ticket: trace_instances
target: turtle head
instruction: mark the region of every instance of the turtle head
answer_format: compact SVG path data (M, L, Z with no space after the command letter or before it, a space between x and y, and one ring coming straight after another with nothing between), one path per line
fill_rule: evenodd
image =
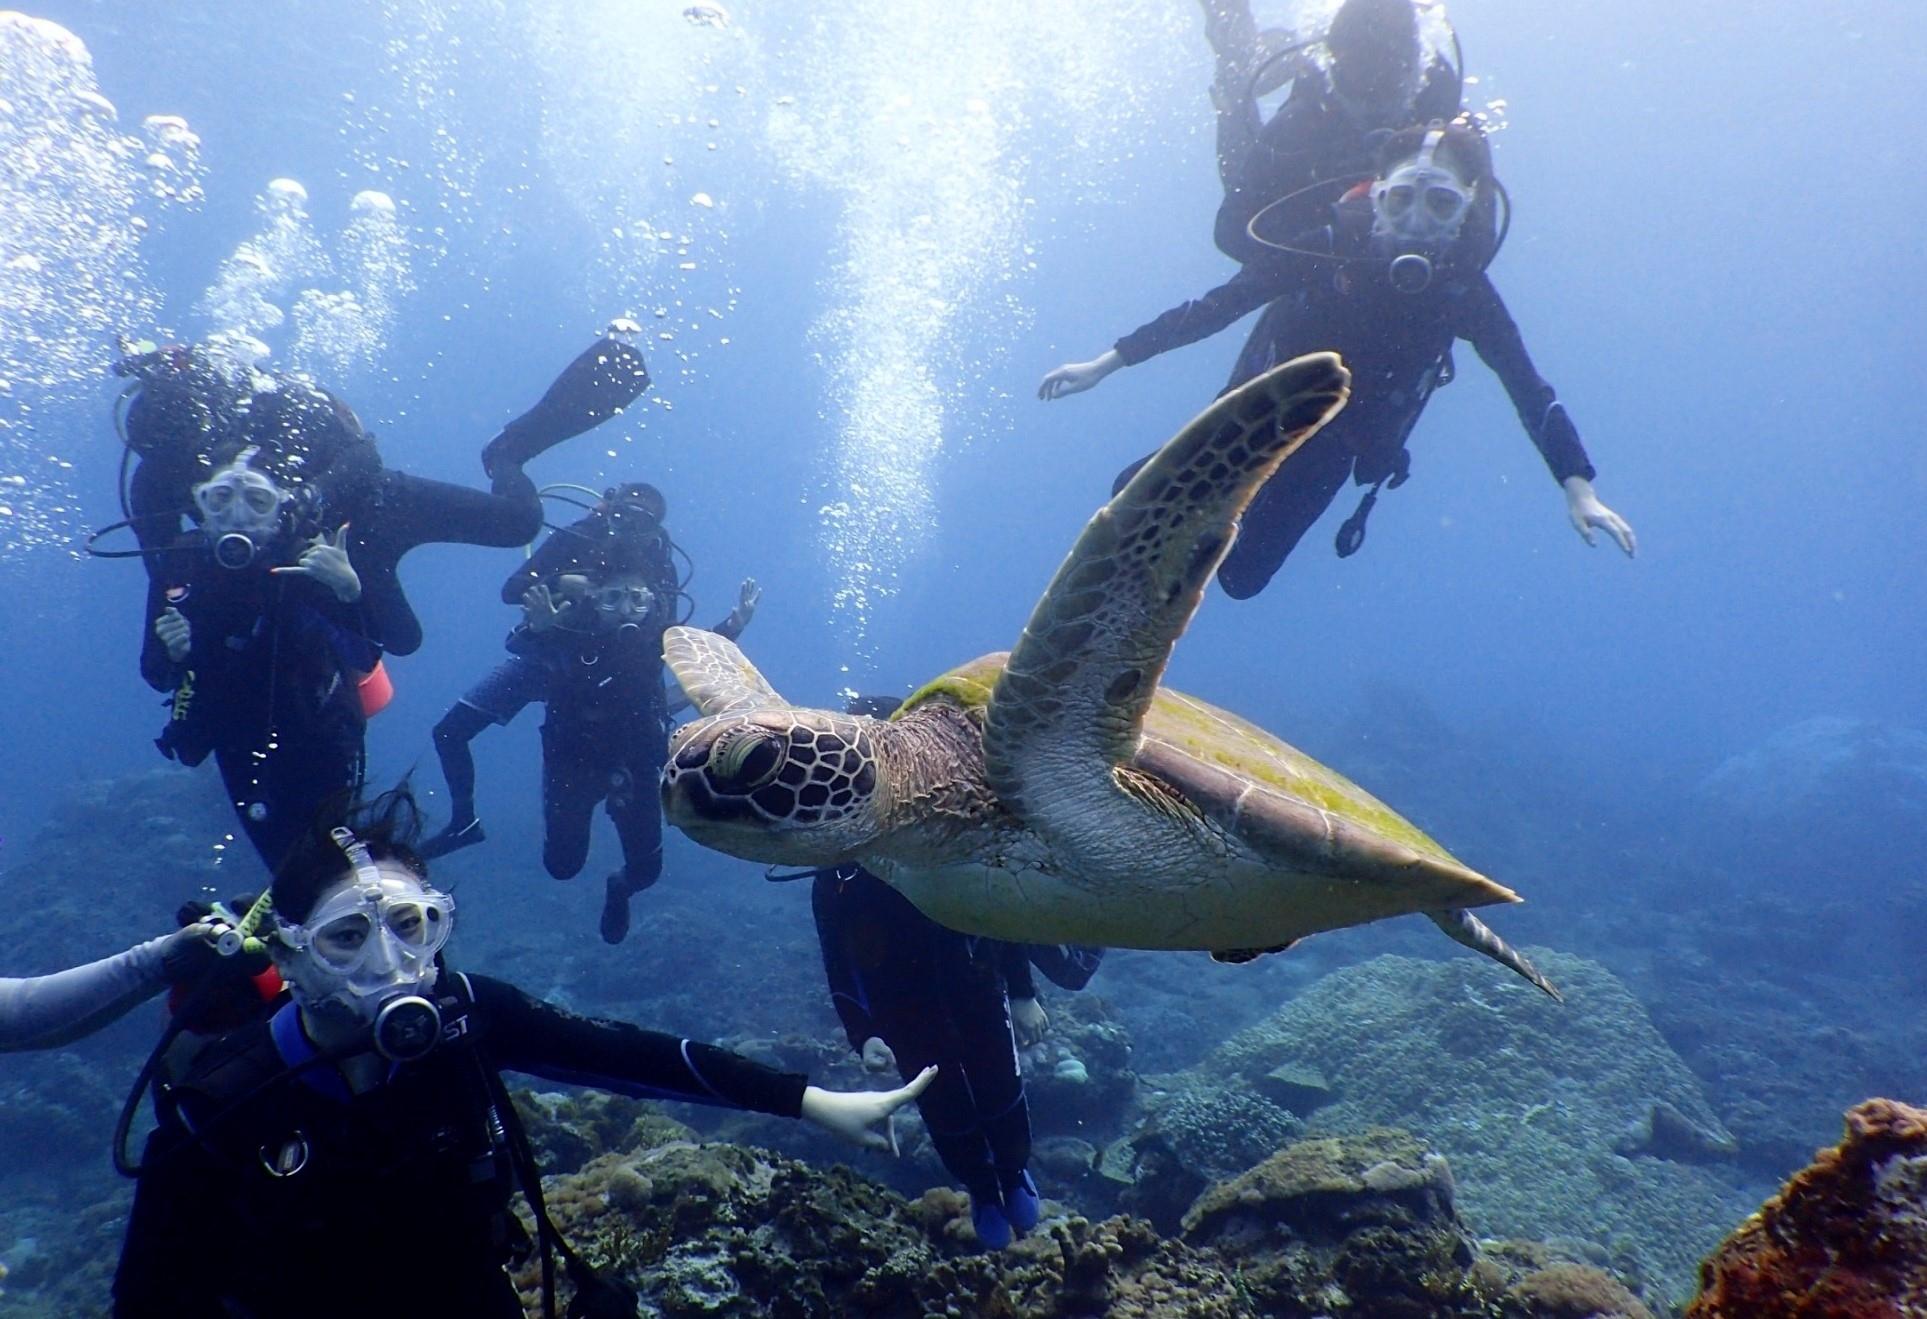
M844 861L879 833L878 766L874 719L785 707L759 709L696 720L676 733L661 777L664 816L698 843L744 859L785 865L824 866Z

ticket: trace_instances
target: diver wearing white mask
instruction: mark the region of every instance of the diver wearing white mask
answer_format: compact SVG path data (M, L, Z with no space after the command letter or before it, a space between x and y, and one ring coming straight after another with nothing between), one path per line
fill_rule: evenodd
M532 1244L509 1207L517 1189L528 1195L542 1249L560 1252L578 1292L599 1291L599 1314L634 1314L635 1301L582 1264L549 1222L541 1198L541 1170L501 1078L504 1071L627 1094L803 1118L867 1147L894 1152L889 1116L929 1085L934 1069L891 1091L836 1093L708 1044L565 1011L498 979L449 971L441 963L456 913L453 901L432 886L412 849L417 817L411 797L396 791L332 830L310 829L275 872L270 952L292 996L268 1017L208 1042L160 1086L114 1290L117 1315L274 1315L282 1319L331 1319L347 1311L374 1319L445 1315L516 1319L524 1312L508 1269ZM381 1269L378 1282L342 1275L343 1262L397 1252L404 1265Z
M140 671L150 686L173 697L159 746L163 754L192 766L214 754L246 834L272 866L330 795L359 784L366 719L362 684L379 668L380 652L368 639L360 575L350 558L348 527L306 536L295 524L296 499L276 476L253 465L260 451L249 447L192 488L199 525L156 562Z
M1504 384L1521 424L1564 493L1569 522L1589 546L1603 530L1630 558L1637 550L1633 530L1593 490L1595 471L1564 404L1533 364L1516 325L1486 271L1503 239L1504 193L1493 176L1489 150L1477 125L1463 119L1407 129L1385 140L1374 175L1334 181L1328 223L1308 231L1281 234L1266 222L1294 212L1282 203L1255 216L1249 230L1273 255L1246 265L1227 283L1161 314L1091 361L1067 363L1044 376L1038 396L1046 401L1091 389L1114 371L1217 333L1259 307L1271 304L1226 386L1232 389L1279 363L1319 349L1340 351L1352 373L1352 394L1345 408L1296 453L1261 490L1242 518L1240 534L1218 571L1219 582L1234 599L1261 592L1348 480L1368 489L1334 540L1340 558L1358 551L1379 490L1401 486L1411 471L1410 437L1432 392L1453 376L1452 347L1468 342Z

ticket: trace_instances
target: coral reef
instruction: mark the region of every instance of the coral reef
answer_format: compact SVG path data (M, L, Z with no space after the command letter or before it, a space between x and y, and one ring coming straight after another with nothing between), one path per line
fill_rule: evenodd
M1131 1137L1139 1183L1123 1200L1163 1223L1171 1204L1144 1205L1145 1193L1168 1196L1173 1181L1224 1178L1286 1139L1396 1124L1414 1132L1449 1158L1458 1175L1459 1207L1478 1232L1495 1236L1563 1238L1600 1245L1617 1272L1656 1283L1663 1295L1690 1295L1698 1260L1764 1191L1731 1164L1732 1137L1629 992L1604 968L1578 957L1534 950L1543 968L1567 993L1565 1005L1554 1004L1470 957L1434 962L1389 956L1331 973L1274 1016L1229 1040L1195 1069L1144 1080L1144 1126ZM1130 1162L1112 1151L1110 1166Z
M1927 1314L1927 1111L1885 1099L1870 1099L1847 1111L1843 1142L1825 1151L1743 1224L1701 1268L1702 1291L1687 1311L1688 1319L1900 1319Z
M637 1289L646 1312L672 1316L992 1316L998 1319L1149 1318L1179 1314L1209 1319L1326 1315L1376 1319L1650 1319L1650 1311L1613 1278L1571 1254L1533 1243L1475 1244L1452 1208L1452 1179L1444 1161L1406 1133L1387 1129L1302 1143L1207 1191L1185 1216L1182 1237L1163 1236L1143 1218L1056 1216L1014 1248L996 1255L976 1253L964 1197L942 1188L908 1201L840 1167L821 1171L763 1150L691 1141L638 1125L655 1143L603 1153L574 1174L546 1179L550 1213L588 1258ZM536 1313L538 1272L530 1265L518 1278L531 1314Z

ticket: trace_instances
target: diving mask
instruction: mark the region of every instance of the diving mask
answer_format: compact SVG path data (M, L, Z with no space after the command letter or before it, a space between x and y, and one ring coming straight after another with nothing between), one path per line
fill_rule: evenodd
M281 529L282 511L290 496L264 474L246 466L244 458L220 470L212 478L194 487L191 492L218 561L225 567L237 569L249 566L265 544L273 539Z
M1436 152L1445 135L1442 126L1428 130L1417 156L1373 183L1371 197L1374 213L1373 236L1403 244L1437 249L1454 241L1473 202L1473 191L1452 172L1434 163Z
M648 587L638 584L611 584L592 590L590 598L598 613L620 622L633 622L645 618L653 607L655 595Z
M439 1012L425 996L439 977L435 959L452 932L454 905L450 896L425 886L400 863L376 863L347 829L338 829L336 840L355 867L353 878L320 904L304 923L281 925L277 938L285 951L281 969L298 1003L312 1012L349 1016L373 1027L376 1047L390 1058L407 1059L425 1053L439 1037Z

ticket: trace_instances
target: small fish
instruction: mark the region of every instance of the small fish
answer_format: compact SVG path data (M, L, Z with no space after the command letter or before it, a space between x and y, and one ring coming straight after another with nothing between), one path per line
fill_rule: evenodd
M726 9L718 3L701 2L690 5L683 10L683 17L693 25L718 28L727 28L730 24L730 17Z

